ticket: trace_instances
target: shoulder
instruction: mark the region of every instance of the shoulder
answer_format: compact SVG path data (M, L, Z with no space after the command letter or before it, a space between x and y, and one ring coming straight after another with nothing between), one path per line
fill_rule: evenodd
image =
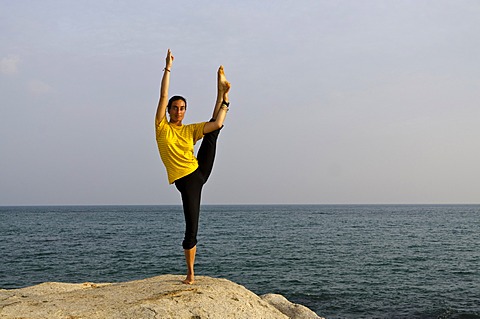
M196 134L198 132L203 132L204 127L206 123L207 122L200 122L198 123L194 123L186 125L187 129L190 131L195 133Z
M194 143L200 139L203 138L204 134L204 127L206 123L207 122L201 122L199 123L195 123L187 125L190 127L188 129L193 138L194 142Z
M159 120L155 119L155 128L158 130L164 128L168 123L166 117L163 117L161 121L157 121Z
M198 122L200 123L196 123L184 124L182 128L185 130L193 131L199 128L199 127L203 127L204 123L202 122Z
M165 137L168 133L169 129L168 120L167 122L166 118L164 118L160 121L155 120L155 133L157 140L157 141L165 138Z

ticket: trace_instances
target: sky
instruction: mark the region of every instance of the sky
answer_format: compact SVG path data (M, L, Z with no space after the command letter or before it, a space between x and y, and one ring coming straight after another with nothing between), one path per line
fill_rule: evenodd
M208 121L216 96L216 72L219 65L224 65L227 78L232 84L230 110L219 139L214 171L204 188L202 204L445 204L480 203L480 18L480 2L475 0L362 0L194 1L0 0L0 205L147 205L180 204L180 196L174 185L170 185L155 142L154 121L166 52L169 47L175 58L171 73L170 95L181 94L189 100L185 123Z

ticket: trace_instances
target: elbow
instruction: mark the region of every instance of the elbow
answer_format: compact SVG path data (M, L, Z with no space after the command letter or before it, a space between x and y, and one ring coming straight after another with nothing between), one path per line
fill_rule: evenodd
M218 121L213 121L215 122L210 122L206 123L205 127L204 128L204 134L207 134L217 130L223 127L222 123L221 123Z
M213 122L214 126L213 124L213 130L217 130L221 128L222 128L223 124L218 121Z

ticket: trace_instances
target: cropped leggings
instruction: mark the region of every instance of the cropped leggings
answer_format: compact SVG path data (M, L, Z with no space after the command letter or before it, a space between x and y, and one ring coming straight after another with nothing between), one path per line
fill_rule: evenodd
M197 154L197 158L199 166L195 171L190 174L175 181L175 185L181 194L186 225L185 236L182 245L184 249L192 249L197 243L197 238L200 208L201 194L203 186L210 176L213 166L216 150L216 145L219 133L221 129L219 129L204 135L203 140ZM210 122L214 121L213 118Z

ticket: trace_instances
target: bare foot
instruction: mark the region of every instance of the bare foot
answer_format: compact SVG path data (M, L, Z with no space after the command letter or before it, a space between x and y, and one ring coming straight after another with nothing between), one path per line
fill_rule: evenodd
M182 281L185 284L191 285L194 284L195 280L194 281L194 276L192 275L187 275L186 279Z
M218 83L218 90L224 92L228 92L231 86L230 82L227 81L224 71L224 69L223 65L221 65L218 70L218 77L217 75Z

